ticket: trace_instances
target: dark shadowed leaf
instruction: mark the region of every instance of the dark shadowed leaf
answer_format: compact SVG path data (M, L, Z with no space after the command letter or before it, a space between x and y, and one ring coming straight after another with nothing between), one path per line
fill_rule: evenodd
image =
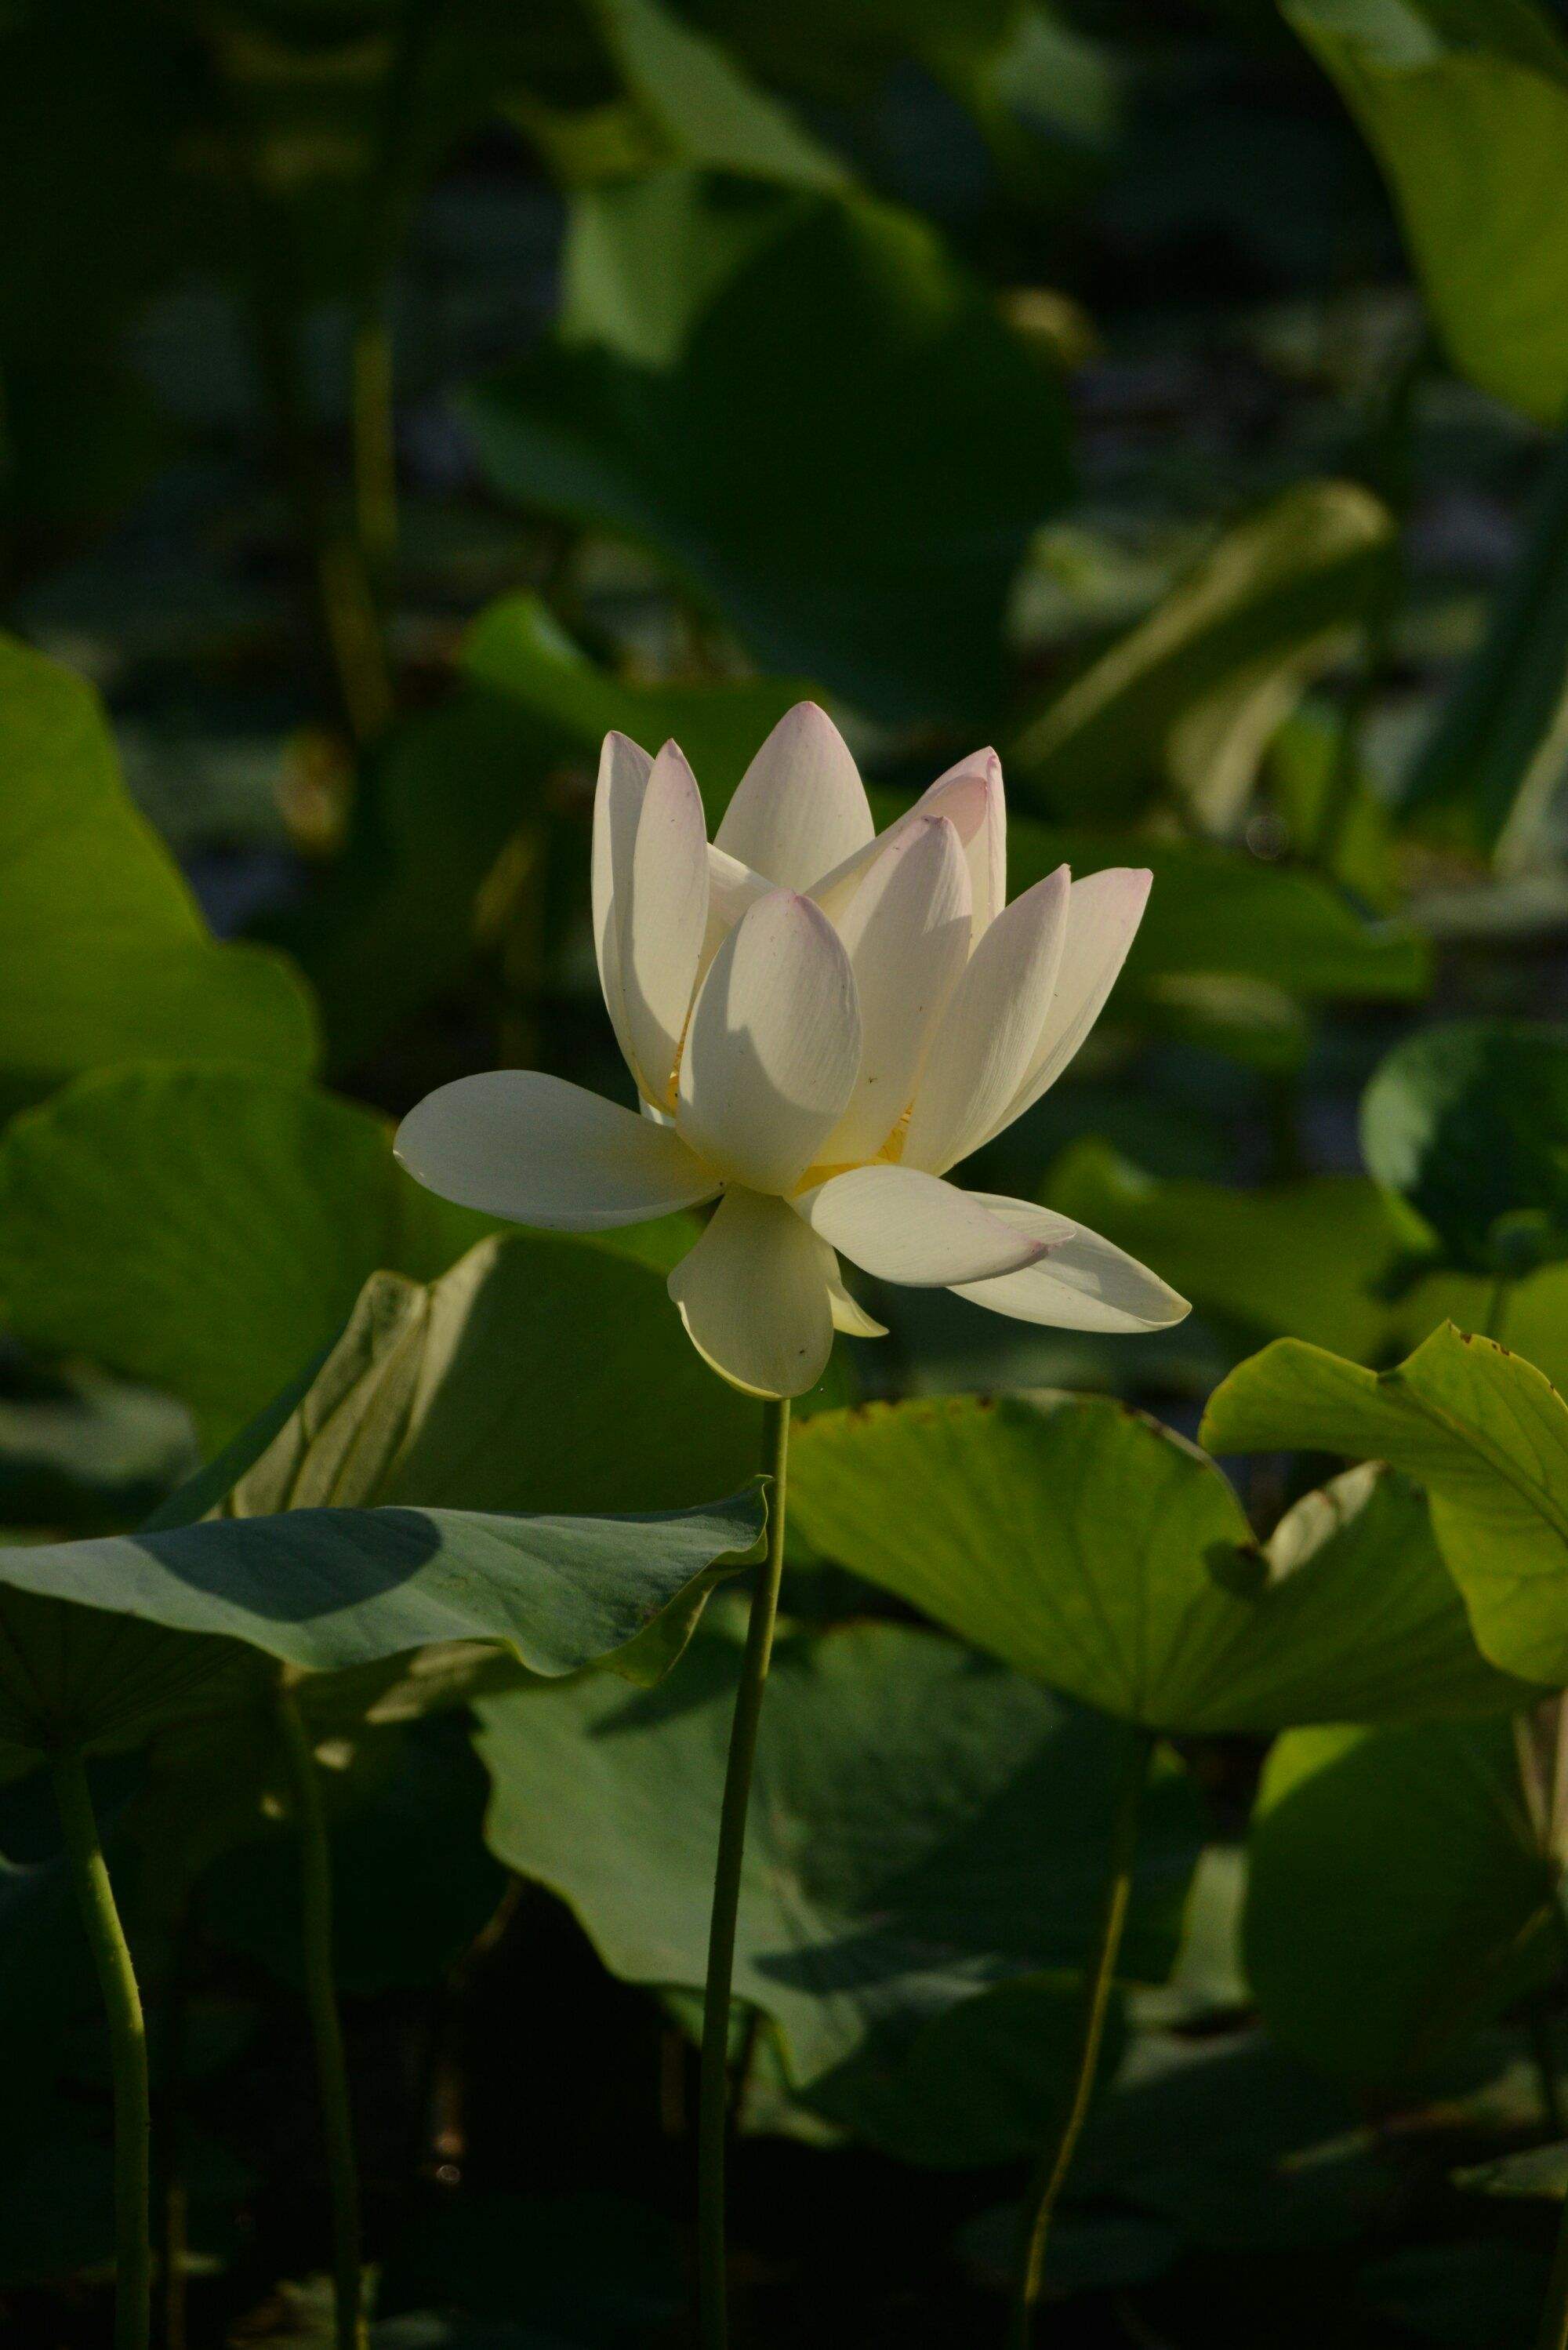
M1511 1725L1502 1722L1301 1730L1279 1740L1265 1768L1253 1824L1244 1939L1249 1976L1269 2027L1284 2044L1321 2067L1363 2084L1384 2086L1430 2066L1455 2034L1494 2013L1524 1989L1550 1979L1555 1958L1549 1933L1553 1869L1534 1841L1521 1795Z
M811 2084L857 2054L898 2053L919 2025L995 1982L1079 1963L1097 1918L1123 1731L938 1636L901 1627L869 1625L780 1638L763 1711L740 1915L735 1992L777 2023L795 2083ZM703 1981L714 1847L739 1648L739 1626L732 1619L701 1633L664 1691L631 1698L593 1676L535 1705L527 1691L481 1701L480 1750L495 1783L488 1835L500 1857L560 1893L577 1912L610 1970L631 1980L691 1989ZM1124 1966L1130 1979L1158 1977L1168 1970L1200 1830L1184 1773L1161 1763L1150 1793Z
M471 395L467 410L488 469L503 491L526 504L618 530L656 550L723 612L766 666L806 672L880 716L967 715L992 708L1002 684L1001 620L1009 584L1033 529L1062 495L1066 484L1060 397L1054 381L916 218L867 199L768 198L769 229L721 280L661 368L628 357L597 320L595 339L556 340ZM741 198L691 183L677 205L681 271L690 270L712 230L726 243ZM668 264L646 244L647 220L636 182L618 192L646 280L655 286Z

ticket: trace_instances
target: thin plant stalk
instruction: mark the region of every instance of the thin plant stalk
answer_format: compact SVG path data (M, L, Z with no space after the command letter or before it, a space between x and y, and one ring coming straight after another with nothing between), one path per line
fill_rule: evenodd
M366 194L354 294L350 369L351 455L356 532L367 575L377 595L384 599L396 548L398 524L392 342L389 312L391 266L408 200L407 178L413 112L432 20L432 0L403 0L381 98L380 118Z
M98 1973L109 2040L114 2106L114 2188L116 2247L115 2350L148 2350L151 2332L151 2252L150 2230L151 2120L148 2054L142 2008L128 1943L116 1905L84 1765L78 1753L67 1752L53 1758L52 1775L74 1889Z
M1153 1735L1139 1729L1132 1732L1112 1824L1105 1894L1097 1934L1087 1961L1076 2064L1066 2109L1059 2130L1043 2155L1023 2207L1017 2289L1010 2334L1010 2350L1031 2350L1052 2220L1074 2158L1093 2096L1133 1883L1141 1808L1153 1751Z
M335 2350L365 2350L367 2332L363 2298L360 2207L349 2085L335 1982L331 1855L318 1771L309 1733L291 1689L285 1683L277 1693L277 1714L289 1775L299 1856L304 1976L313 2041L326 2155L333 2236Z
M702 2350L726 2350L728 2333L725 2171L730 2111L728 2051L734 1953L747 1814L763 1691L770 1663L784 1562L790 1402L787 1399L763 1406L763 1468L772 1479L766 1555L753 1594L731 1731L716 1861L705 1986L699 2095L698 2147L698 2308Z
M1498 1275L1494 1281L1490 1295L1482 1336L1502 1344L1512 1285L1511 1279L1507 1275Z

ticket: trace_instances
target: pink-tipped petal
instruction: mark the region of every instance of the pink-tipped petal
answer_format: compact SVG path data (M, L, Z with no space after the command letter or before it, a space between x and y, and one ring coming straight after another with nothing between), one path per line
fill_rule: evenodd
M1065 1237L1049 1240L1048 1252L1028 1268L998 1278L952 1284L957 1295L1011 1317L1054 1327L1133 1336L1173 1326L1190 1312L1189 1304L1147 1267L1087 1228L1073 1225ZM1029 1202L988 1194L977 1196L1000 1220L1012 1223L1022 1233L1046 1234L1067 1222Z

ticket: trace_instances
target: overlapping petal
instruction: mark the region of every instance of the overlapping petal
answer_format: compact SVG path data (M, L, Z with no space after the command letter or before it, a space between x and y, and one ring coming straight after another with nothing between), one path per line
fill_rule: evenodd
M1050 1244L1053 1227L1064 1236L1076 1229L1064 1218L1050 1217L1045 1231L1024 1231L992 1212L978 1197L910 1167L886 1163L857 1167L832 1178L802 1197L795 1205L814 1232L865 1271L888 1281L909 1286L948 1286L1006 1274L1035 1262Z
M1065 933L1070 879L1064 866L1003 910L981 938L933 1032L902 1149L903 1163L940 1174L972 1152L1004 1119L1030 1070L1055 985Z
M843 921L855 897L883 858L896 849L910 830L931 817L946 817L957 833L971 874L971 945L977 941L1002 907L1005 897L1005 802L1000 763L994 752L986 749L959 763L928 789L921 798L882 833L831 870L811 889L812 898L836 921Z
M793 707L775 725L750 764L714 835L714 847L774 885L807 891L828 871L871 843L876 828L857 764L834 723L817 704L805 701Z
M775 1398L802 1394L819 1379L830 1356L835 1326L824 1251L815 1235L783 1200L736 1188L726 1192L701 1238L670 1274L668 1285L691 1341L708 1362L732 1384L758 1396Z
M396 1155L414 1179L446 1200L520 1223L572 1231L593 1231L645 1221L711 1198L718 1180L670 1128L551 1075L535 1071L495 1070L456 1080L428 1096L402 1120L395 1142Z
M930 1035L968 957L971 928L971 881L957 833L950 820L923 817L873 867L837 925L854 973L861 1017L862 1049L855 1089L844 1116L822 1149L826 1163L846 1164L876 1156L912 1100Z
M676 1065L691 1004L708 920L709 874L705 818L696 779L679 747L668 743L654 762L644 789L632 852L629 889L619 914L619 972L634 1074L649 1099L667 1107L674 1102Z
M622 982L619 919L629 896L637 829L652 761L649 754L622 733L607 733L601 750L595 804L591 858L591 906L596 951L603 997L624 1058L633 1066L633 1056Z
M1062 957L1049 1009L1025 1078L992 1132L999 1132L1039 1099L1075 1056L1096 1020L1121 970L1147 904L1153 876L1147 868L1108 868L1072 883Z
M1146 1333L1171 1326L1191 1311L1189 1303L1141 1263L1084 1226L1070 1224L1065 1236L1049 1238L1047 1251L1029 1267L997 1277L951 1284L959 1295L1011 1317L1051 1326L1121 1335ZM999 1195L969 1194L997 1217L1023 1233L1047 1238L1069 1222L1045 1209Z
M720 948L697 996L681 1059L677 1118L680 1135L726 1180L760 1191L786 1192L798 1181L843 1114L855 1087L862 1045L855 982L843 943L826 918L805 897L781 889L753 904Z

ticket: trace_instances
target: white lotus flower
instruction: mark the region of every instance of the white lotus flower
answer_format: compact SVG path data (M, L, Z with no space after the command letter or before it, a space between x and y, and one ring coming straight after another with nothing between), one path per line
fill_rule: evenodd
M653 759L621 734L607 736L601 758L593 839L593 919L604 1000L641 1101L641 1116L545 1073L499 1069L441 1087L402 1121L396 1149L415 1179L446 1198L525 1225L597 1231L718 1200L717 1211L668 1283L691 1339L711 1366L742 1389L774 1399L805 1392L823 1373L837 1329L885 1336L843 1285L839 1256L886 1282L938 1286L1025 1321L1085 1330L1142 1333L1180 1320L1187 1302L1122 1251L1064 1217L1024 1201L961 1191L943 1177L1039 1099L1084 1041L1118 972L1147 899L1149 873L1116 868L1072 883L1065 868L1005 903L1005 810L999 761L989 750L959 764L879 837L852 755L826 713L805 702L783 718L753 760L710 846L696 779L672 742Z

